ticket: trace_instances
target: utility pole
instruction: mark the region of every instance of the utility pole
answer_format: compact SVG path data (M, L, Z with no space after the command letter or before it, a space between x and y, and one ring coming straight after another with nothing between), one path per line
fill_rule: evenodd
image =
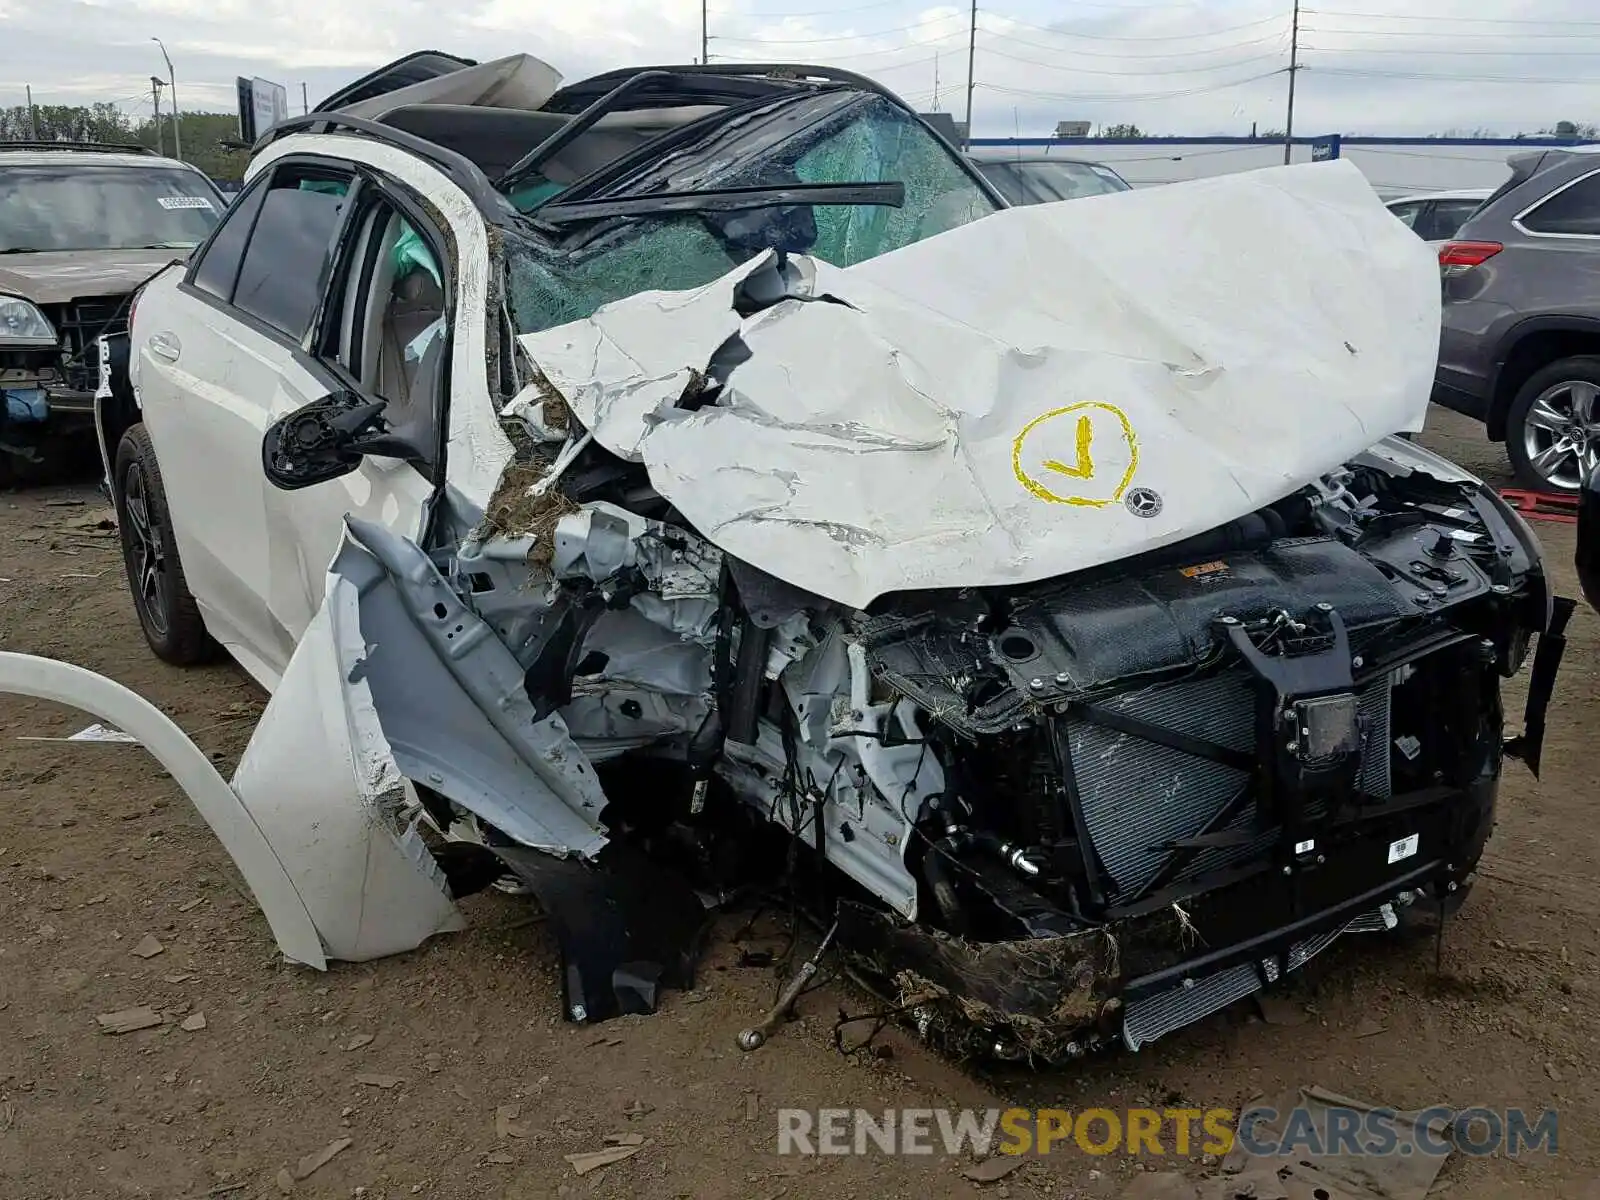
M934 70L933 91L929 111L934 112L939 111L940 73L940 55L936 52L934 59Z
M1298 36L1300 9L1300 0L1294 0L1291 36L1291 60L1288 70L1289 78L1284 146L1284 164L1289 165L1291 161L1293 140L1293 129L1296 77L1299 69L1298 58Z
M157 154L164 156L164 134L161 121L160 89L167 85L160 77L152 75L150 79L152 87L152 96L154 115L154 129L157 141L156 150Z
M309 108L307 83L303 80L301 85L302 93L302 99L303 115L309 115Z
M977 0L972 0L970 12L969 35L968 72L966 95L964 148L970 146L972 135L972 113L974 82Z
M34 106L31 95L31 85L26 85L28 124L28 135L30 141L37 141L37 132Z
M160 48L168 70L168 84L171 96L172 122L174 138L174 157L183 162L179 113L179 103L177 97L175 83L175 73L169 56L160 37L152 37L152 41L156 42Z
M701 64L705 65L709 63L708 43L709 39L708 32L708 0L701 0Z

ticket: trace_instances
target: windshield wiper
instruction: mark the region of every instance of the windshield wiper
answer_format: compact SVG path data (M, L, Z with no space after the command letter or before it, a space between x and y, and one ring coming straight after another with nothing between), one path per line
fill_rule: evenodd
M808 205L904 207L905 184L897 182L814 183L649 193L637 196L562 203L558 198L540 206L530 218L538 223L556 226L609 217L701 212L726 212L785 205Z
M20 246L12 247L0 248L0 255L39 253L45 252L33 247Z
M163 241L130 248L143 250L156 249L174 249L193 250L199 242L187 241Z

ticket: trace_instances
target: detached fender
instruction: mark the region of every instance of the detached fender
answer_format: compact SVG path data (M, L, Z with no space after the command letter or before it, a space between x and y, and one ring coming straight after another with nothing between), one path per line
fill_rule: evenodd
M326 968L326 953L316 927L296 887L264 833L241 800L212 766L208 758L169 717L130 689L94 672L52 659L11 652L0 652L0 692L27 696L79 708L137 739L174 778L238 867L267 920L279 948L287 958L320 969Z

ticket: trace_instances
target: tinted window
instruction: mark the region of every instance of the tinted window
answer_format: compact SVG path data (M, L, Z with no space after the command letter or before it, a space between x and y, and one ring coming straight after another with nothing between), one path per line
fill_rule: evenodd
M212 239L205 248L191 278L193 284L225 301L230 298L249 234L267 189L259 185L239 198L229 209Z
M1428 240L1447 240L1453 238L1464 223L1480 206L1480 201L1468 199L1435 200L1429 223Z
M1389 206L1391 212L1403 223L1408 227L1415 228L1416 222L1425 202L1419 201L1414 201L1398 204L1393 204Z
M290 167L277 170L266 190L239 273L232 300L234 306L297 340L306 334L322 296L334 241L346 199L351 176Z
M1600 236L1600 175L1590 175L1555 194L1522 219L1523 226L1534 233Z
M11 253L152 248L190 250L207 238L221 216L222 200L206 178L195 171L172 167L95 164L71 159L58 164L0 167L0 252Z

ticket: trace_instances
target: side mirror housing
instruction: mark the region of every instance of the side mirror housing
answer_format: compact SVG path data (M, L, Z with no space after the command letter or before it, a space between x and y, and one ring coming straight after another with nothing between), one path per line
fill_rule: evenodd
M405 440L391 436L383 416L385 402L370 402L355 392L339 391L311 402L275 422L265 433L262 446L263 470L269 480L281 490L296 490L342 477L355 469L364 455L381 455L404 459L418 458L418 451Z
M1592 607L1600 613L1600 464L1589 473L1580 494L1575 564L1584 596Z

